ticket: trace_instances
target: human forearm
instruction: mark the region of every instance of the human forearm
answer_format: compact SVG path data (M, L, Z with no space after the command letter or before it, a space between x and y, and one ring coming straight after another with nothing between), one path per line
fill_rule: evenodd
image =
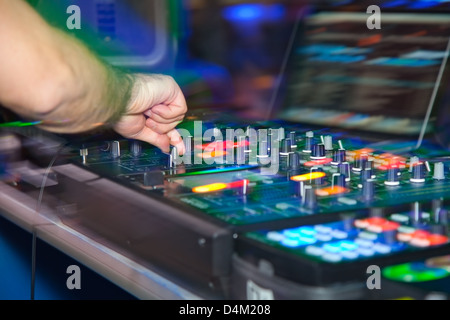
M43 128L58 132L79 132L88 130L102 123L117 120L124 111L131 92L131 75L118 73L111 67L104 63L94 54L89 51L81 42L67 34L50 26L31 8L23 1L0 0L0 42L5 44L0 49L0 101L3 105L28 118L36 120L43 120Z
M53 28L42 19L43 18L22 0L0 0L0 78L0 104L30 119L42 121L40 126L47 130L62 133L76 133L88 131L100 125L108 124L122 136L147 142L167 152L172 144L183 154L184 148L183 142L175 127L183 119L187 109L185 98L179 86L172 77L165 75L124 73L104 62L77 39L60 30Z

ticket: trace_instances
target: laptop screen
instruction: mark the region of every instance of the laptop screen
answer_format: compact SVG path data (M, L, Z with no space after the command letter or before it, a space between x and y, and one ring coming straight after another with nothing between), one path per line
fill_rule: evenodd
M448 56L450 31L450 18L449 14L423 13L403 13L381 12L380 29L368 29L367 20L370 15L365 12L319 12L303 17L296 30L283 75L285 83L281 92L282 102L276 110L276 117L290 121L322 126L353 129L396 136L418 137L434 129L436 107L446 79L444 71Z

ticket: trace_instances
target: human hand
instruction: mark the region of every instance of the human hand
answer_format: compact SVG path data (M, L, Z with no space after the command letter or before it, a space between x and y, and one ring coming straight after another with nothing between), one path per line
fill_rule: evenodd
M126 110L126 112L114 126L115 131L125 137L144 141L156 146L166 153L170 152L170 145L175 146L180 154L184 154L185 148L183 141L179 133L175 128L183 119L187 110L186 102L183 94L180 88L173 78L167 75L153 74L149 75L145 74L136 74L131 98Z

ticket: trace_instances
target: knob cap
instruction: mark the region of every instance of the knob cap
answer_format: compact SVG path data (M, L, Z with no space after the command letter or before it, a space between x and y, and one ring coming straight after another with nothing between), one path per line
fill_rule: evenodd
M324 177L316 178L312 180L312 183L316 185L321 185L325 183L325 175ZM311 172L323 172L325 171L321 168L314 168L316 169L312 169Z
M306 131L305 143L303 151L305 153L311 153L312 149L312 147L315 143L314 138L314 134L312 131L308 131L307 133Z
M111 145L111 155L114 159L119 158L121 154L120 143L119 141L113 141Z
M334 175L335 182L335 186L336 185L340 187L346 188L346 175L341 173Z
M423 163L419 162L413 165L410 181L414 183L421 183L425 182L425 168Z
M298 153L294 152L289 154L289 169L294 170L296 170L300 168L300 157Z
M130 151L133 157L139 157L142 153L142 146L140 142L135 140L132 140L130 146Z
M362 155L357 155L354 161L354 164L352 168L353 171L357 171L358 172L364 170L365 167L368 160L368 155L364 155L364 154Z
M445 179L444 168L444 164L441 162L439 162L434 164L434 170L433 179L438 180L443 180Z
M324 144L314 144L312 147L311 155L310 158L313 159L324 159L325 157L325 148Z
M288 155L291 151L291 140L289 139L282 139L281 142L281 146L280 155Z
M350 164L347 162L343 162L338 164L338 172L346 176L346 181L349 181L350 179L350 174L351 176L350 169Z
M332 136L330 135L326 135L324 138L324 143L325 149L326 151L330 151L333 150L333 143Z
M306 185L304 188L304 196L303 205L307 208L312 209L316 208L318 204L317 201L317 196L314 189L313 189L311 185Z
M339 163L346 162L346 150L344 149L340 149L333 151L333 161L330 163L333 165L338 165Z
M363 182L370 179L372 179L373 171L371 168L367 168L363 170L362 170L360 175L361 183L365 183Z
M398 167L392 167L388 169L386 174L387 176L385 182L384 180L385 185L391 186L395 186L399 185L399 178L400 174L399 169Z
M290 139L291 143L291 148L297 148L296 133L295 131L291 131L290 133L289 131L288 138Z
M374 181L370 179L366 180L365 180L362 185L362 192L363 200L365 201L369 201L373 200L375 192L375 190Z

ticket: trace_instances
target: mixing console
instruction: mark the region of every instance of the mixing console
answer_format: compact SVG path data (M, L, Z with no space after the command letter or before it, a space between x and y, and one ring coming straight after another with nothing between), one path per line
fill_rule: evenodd
M167 200L180 205L187 205L218 222L232 227L236 230L254 230L267 225L289 226L295 223L313 223L334 219L343 212L382 206L397 206L417 201L425 201L445 197L448 193L450 182L445 176L445 164L437 158L411 152L398 154L373 147L365 147L364 142L339 136L329 132L299 131L286 131L283 127L275 129L249 128L241 129L242 136L234 136L227 140L225 130L215 129L215 141L196 141L190 135L185 139L188 152L180 157L174 148L170 154L165 154L154 148L146 149L137 141L112 141L105 145L82 149L76 162L83 167L118 181L147 194L162 194Z
M75 221L122 246L131 253L170 270L215 292L227 292L228 281L237 267L232 265L234 255L244 264L257 265L262 260L272 262L276 276L305 285L320 286L365 279L367 265L385 266L443 254L449 251L446 205L450 196L447 153L426 140L418 150L403 141L375 142L327 129L316 130L286 123L256 123L248 127L203 124L198 131L190 130L195 123L187 121L180 128L187 152L182 155L174 148L167 154L152 146L134 140L116 139L85 142L69 146L73 149L68 163L53 167L58 182L54 192L59 199L79 206ZM74 219L64 219L65 223L73 223Z
M321 285L358 279L362 280L367 278L367 271L369 266L374 265L380 267L404 261L413 261L420 257L431 257L448 253L450 248L447 221L447 210L438 208L434 214L419 210L391 214L386 217L376 215L360 218L349 216L342 220L323 224L310 225L278 230L251 232L245 234L238 242L237 253L252 262L255 257L276 263L275 269L279 276L310 285ZM264 246L277 249L277 253L271 250L260 250ZM276 253L278 258L269 257Z
M87 231L132 259L136 258L164 276L175 280L206 297L261 299L368 298L366 282L370 267L381 267L383 279L395 286L397 282L430 279L448 281L449 270L426 264L450 255L449 205L450 197L450 151L448 147L448 59L450 48L448 12L422 14L413 0L383 4L383 29L370 30L365 5L362 12L342 11L334 4L326 10L298 13L272 98L259 121L242 119L224 106L191 110L176 128L183 138L185 153L172 146L168 154L149 144L121 137L116 134L101 136L58 136L40 140L40 135L24 133L37 128L17 122L7 123L1 128L20 136L21 149L11 156L7 143L0 143L0 179L10 187L37 197L39 207L54 209L61 223L83 232ZM427 1L427 8L442 9L445 1ZM409 8L405 11L388 12L393 7Z

